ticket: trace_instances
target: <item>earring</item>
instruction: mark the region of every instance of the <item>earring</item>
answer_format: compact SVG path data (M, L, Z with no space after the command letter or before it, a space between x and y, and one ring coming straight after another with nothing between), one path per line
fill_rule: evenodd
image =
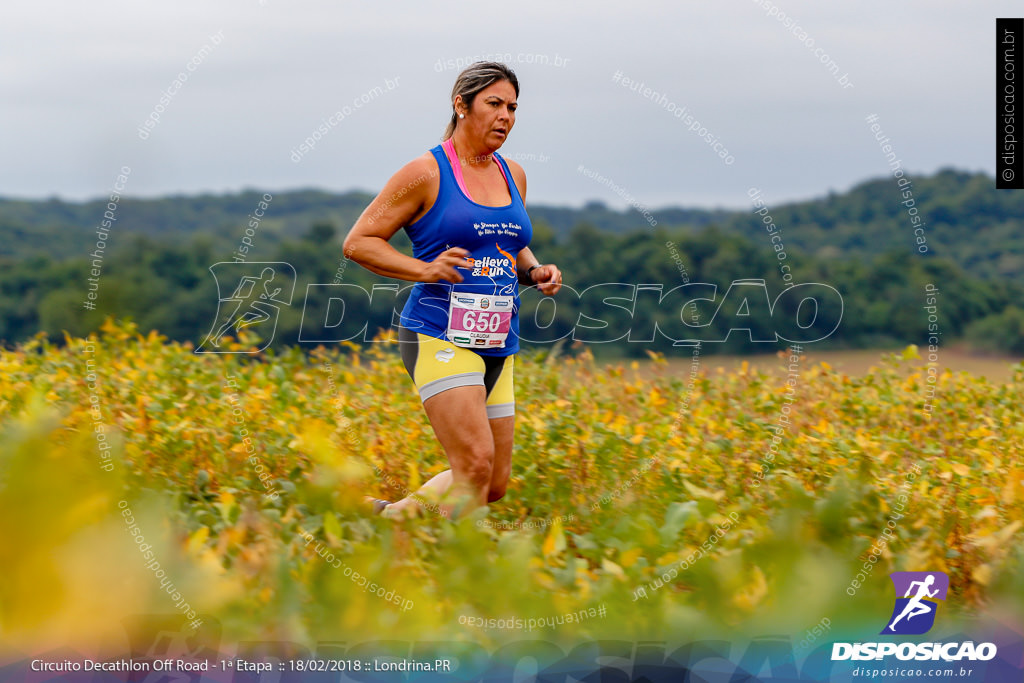
M465 117L465 115L463 114L459 114L459 119L464 119Z

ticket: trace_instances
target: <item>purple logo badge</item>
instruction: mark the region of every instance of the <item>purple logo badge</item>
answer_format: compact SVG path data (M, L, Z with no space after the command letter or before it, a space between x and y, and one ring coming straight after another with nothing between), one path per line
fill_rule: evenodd
M890 577L894 585L896 596L894 609L887 625L880 634L920 635L929 631L934 624L939 600L945 600L949 585L949 577L943 572L892 572Z

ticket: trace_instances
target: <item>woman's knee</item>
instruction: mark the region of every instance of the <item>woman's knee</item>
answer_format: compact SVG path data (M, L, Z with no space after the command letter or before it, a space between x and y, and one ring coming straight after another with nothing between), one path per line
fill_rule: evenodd
M490 487L494 463L494 451L493 444L486 443L472 446L460 455L458 465L453 467L453 471L457 469L470 481L479 488Z

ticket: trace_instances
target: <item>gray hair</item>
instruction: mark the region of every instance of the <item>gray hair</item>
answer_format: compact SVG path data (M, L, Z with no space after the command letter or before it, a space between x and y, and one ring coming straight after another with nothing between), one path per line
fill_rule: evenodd
M454 134L458 118L455 108L455 98L460 94L467 108L471 108L477 94L494 83L504 80L509 81L513 87L518 98L519 94L519 85L516 75L507 65L497 62L480 61L472 64L459 74L452 89L452 116L442 137L442 141L446 140Z

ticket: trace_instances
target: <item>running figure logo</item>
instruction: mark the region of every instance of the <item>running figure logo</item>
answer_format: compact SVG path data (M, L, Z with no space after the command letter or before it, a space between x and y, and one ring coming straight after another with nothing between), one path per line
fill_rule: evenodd
M897 595L894 608L888 624L880 634L920 635L928 632L933 627L938 605L937 600L945 600L949 584L948 576L942 572L895 572L890 575Z
M237 336L243 330L253 331L261 337L260 346L254 351L260 351L266 348L273 340L281 307L290 305L294 291L296 276L294 269L290 264L282 262L256 262L252 263L222 262L209 267L218 287L219 304L216 318L209 334L194 352L199 353L246 353L250 351L231 351L221 347L225 335ZM236 283L229 296L222 296L221 280Z

